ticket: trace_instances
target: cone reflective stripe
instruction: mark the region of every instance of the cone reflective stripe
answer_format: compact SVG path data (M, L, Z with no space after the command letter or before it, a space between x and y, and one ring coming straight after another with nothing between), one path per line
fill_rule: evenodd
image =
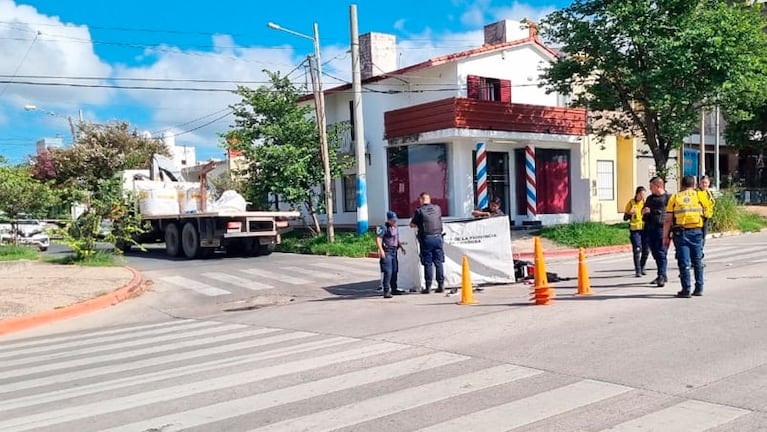
M550 289L543 252L539 236L534 237L535 253L535 269L534 280L535 282L531 300L535 302L536 305L547 305L553 302L552 297L554 297L554 291Z
M457 303L460 305L472 305L477 303L473 296L473 290L469 265L469 261L467 256L463 256L462 261L462 274L461 297L461 301Z
M577 295L592 295L589 276L589 272L585 256L585 252L583 248L580 248L579 251L578 274L578 286Z

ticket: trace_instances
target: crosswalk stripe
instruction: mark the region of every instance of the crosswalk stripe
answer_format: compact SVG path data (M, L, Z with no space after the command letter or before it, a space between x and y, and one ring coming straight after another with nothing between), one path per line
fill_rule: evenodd
M605 430L604 432L632 432L636 431L651 432L655 431L660 432L671 431L702 432L732 421L739 417L749 413L747 410L700 401L688 400L665 409L648 414Z
M36 354L46 352L52 352L57 350L73 348L80 346L92 345L110 341L115 339L115 335L111 334L98 337L87 337L81 336L73 340L68 338L66 340L57 342L54 338L50 343L44 343L30 347L22 348L0 352L0 359L14 357L22 355ZM138 329L134 331L127 331L119 333L130 333L122 336L132 338L163 334L171 332L175 332L181 329L185 329L215 325L213 322L190 320L185 320L181 321L171 321L175 325L157 326L146 329Z
M437 368L469 359L469 357L448 353L439 352L379 366L369 368L315 381L304 383L259 394L147 420L103 430L102 432L128 432L144 430L150 430L158 425L164 425L162 432L172 432L195 427L270 408L375 383Z
M0 347L0 354L4 355L7 353L21 349L27 349L37 347L47 347L51 345L73 340L84 340L87 338L125 333L131 333L143 330L177 325L196 321L194 320L173 320L163 322L145 325L126 327L88 333L87 337L80 333L49 337L42 339L26 340L15 342L4 342Z
M260 269L241 269L238 271L245 273L253 275L260 277L274 280L294 285L303 285L311 283L309 280L291 276L285 274L272 272Z
M227 375L214 378L130 395L31 415L4 420L0 420L0 430L20 432L37 428L56 425L62 423L163 402L227 388L306 371L331 365L370 357L408 348L406 345L384 342L364 347L308 359L291 362L245 372Z
M243 288L251 290L258 290L273 289L275 286L242 278L225 273L217 272L210 272L208 273L202 273L201 276Z
M109 365L83 369L75 371L69 371L63 374L31 379L15 382L0 384L0 395L15 391L74 381L80 379L98 377L115 373L162 365L179 361L196 359L210 355L220 354L294 340L317 335L312 333L300 332L288 333L231 344L226 344L226 340L234 340L268 333L263 329L237 333L225 338L218 338L214 341L217 345L206 348L140 360L134 360L116 365ZM211 339L204 339L195 344L187 344L169 349L155 351L159 353L175 350L181 348L188 348L200 345L206 345L211 343ZM270 333L278 330L270 328ZM288 347L285 352L290 352Z
M342 274L354 274L362 276L371 277L376 277L380 271L377 268L369 270L365 269L356 268L352 266L343 265L334 263L312 263L310 266L327 270L333 270L338 272Z
M52 372L58 370L79 367L85 367L96 363L123 360L149 354L157 354L163 352L213 343L219 343L228 340L241 338L256 335L274 332L278 330L272 329L260 329L242 332L233 332L248 326L234 324L229 326L219 327L223 331L229 329L231 332L220 335L194 339L175 343L122 352L58 362L26 368L19 370L13 370L0 373L0 380L10 378L17 378L22 376L31 375L43 372ZM0 390L6 390L9 384L4 383L0 383ZM306 333L306 335L311 335L311 333Z
M0 371L19 365L29 365L54 360L58 361L64 358L74 357L82 355L92 355L113 350L155 344L161 342L177 340L182 338L202 336L221 332L234 329L229 325L224 325L221 323L212 322L212 323L201 322L193 326L187 326L184 333L175 332L156 336L126 341L115 340L110 343L105 342L94 346L89 346L81 348L48 354L37 354L32 358L25 357L13 360L4 360L0 365ZM204 327L201 329L195 329L198 327Z
M200 294L211 297L231 294L231 292L188 278L181 276L169 276L160 278L161 281L186 289L192 290Z
M7 399L0 401L0 412L7 410L15 409L79 397L104 391L111 391L122 388L198 373L260 361L321 349L334 347L360 341L357 339L342 337L333 338L314 341L297 345L218 359L151 373L133 375L123 378L101 381L88 385L75 387L13 399Z
M748 261L752 258L761 258L765 256L765 250L760 250L752 252L747 250L743 251L738 251L731 254L722 255L724 256L719 255L705 254L709 257L704 261L712 263L734 262L738 262L740 263Z
M282 266L281 270L292 272L298 274L305 273L309 273L312 278L319 279L328 280L339 279L339 275L327 273L319 272L312 269L290 266Z
M315 432L331 431L433 403L496 386L543 373L543 371L512 365L501 365L462 375L382 395L348 405L276 423L250 430L249 432L288 431L305 430Z
M566 386L536 394L536 395L491 408L421 429L417 432L462 432L466 431L503 432L526 425L628 392L631 388L604 382L589 380L584 380Z

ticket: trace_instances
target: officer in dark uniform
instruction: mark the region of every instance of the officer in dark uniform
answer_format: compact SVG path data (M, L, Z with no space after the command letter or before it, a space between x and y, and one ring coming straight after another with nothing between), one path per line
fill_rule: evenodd
M435 292L440 293L444 291L444 274L443 265L444 259L442 215L441 208L437 205L431 203L430 196L426 193L421 193L419 197L420 205L411 220L410 227L418 229L417 237L419 242L421 262L424 267L425 279L425 287L420 293L427 294L431 292L431 287L433 280L433 268L436 268L436 274L437 288Z
M667 248L664 244L663 232L666 212L669 196L665 190L665 181L659 177L653 177L650 181L651 194L645 199L645 203L642 209L644 226L644 230L643 234L646 239L653 257L657 266L657 277L650 284L655 284L659 287L663 287L668 280L667 275Z
M490 201L489 206L483 209L474 210L471 215L477 218L486 218L493 217L504 216L504 214L500 207L501 207L501 199L497 197L493 197Z
M377 231L376 242L380 259L380 269L383 275L382 278L383 294L384 298L390 298L394 295L404 294L405 292L397 288L398 262L398 258L397 254L398 250L402 250L404 255L405 250L400 243L397 222L398 218L395 212L389 211L386 216L387 221L384 226L378 227Z

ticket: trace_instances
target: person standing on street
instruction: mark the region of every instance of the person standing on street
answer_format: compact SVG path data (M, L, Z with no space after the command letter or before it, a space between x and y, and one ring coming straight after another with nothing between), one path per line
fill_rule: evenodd
M710 226L710 220L713 214L715 203L713 192L709 189L711 181L709 176L705 175L700 178L698 190L700 194L704 195L707 202L706 208L704 212L704 223L702 229L703 238L702 243L702 247L705 248L706 238L708 230ZM702 256L705 257L705 249Z
M704 278L702 260L702 245L704 218L708 203L704 201L705 196L695 189L695 180L693 176L685 176L682 180L682 186L683 190L673 195L669 200L664 224L663 239L664 244L667 248L673 238L676 251L676 256L679 269L682 288L676 295L681 298L689 298L693 295L701 296L703 292ZM690 265L693 269L695 282L694 290L691 294Z
M651 194L645 199L645 203L642 209L644 227L643 233L657 266L657 277L650 284L655 284L659 287L663 287L668 280L667 275L667 247L664 243L663 231L664 229L665 215L669 197L664 188L665 184L664 180L659 177L653 177L650 181L650 186Z
M384 226L379 226L376 233L376 242L380 259L380 268L382 275L383 298L390 298L394 295L404 294L404 291L397 289L398 261L397 250L402 250L404 255L405 250L400 243L397 222L398 219L396 213L389 211L386 215L386 221Z
M648 243L644 234L644 224L642 212L645 204L645 196L646 190L643 186L639 186L636 190L634 198L627 203L624 213L624 221L629 221L630 241L632 246L635 275L638 278L646 274L645 266L649 255L649 248Z
M501 200L497 197L493 197L490 201L488 207L483 209L473 211L472 214L475 218L487 218L491 217L504 216L504 214L500 207L501 207Z
M437 205L431 203L430 195L424 192L419 195L420 207L416 210L410 223L410 227L418 229L417 237L419 242L421 262L424 268L425 278L425 288L421 290L421 294L430 294L435 270L436 274L437 288L435 292L440 293L444 291L444 275L443 264L444 260L442 213L441 208Z

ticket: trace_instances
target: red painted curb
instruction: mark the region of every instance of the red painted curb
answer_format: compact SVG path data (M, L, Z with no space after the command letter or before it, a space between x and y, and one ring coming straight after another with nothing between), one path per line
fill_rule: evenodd
M142 284L143 280L141 273L137 270L131 267L124 267L132 272L133 276L132 280L120 288L110 293L106 294L78 303L57 309L35 313L25 316L11 318L0 321L0 335L4 335L29 329L54 322L70 318L118 304L130 298L135 297L141 294L145 291L146 284Z
M619 246L614 246L591 248L585 248L584 251L587 256L592 256L626 252L631 251L631 245L617 245ZM577 256L579 253L579 249L562 249L560 250L544 251L544 257L549 257L551 258ZM513 255L515 259L534 259L535 256L534 252L524 252L522 253L514 253Z

